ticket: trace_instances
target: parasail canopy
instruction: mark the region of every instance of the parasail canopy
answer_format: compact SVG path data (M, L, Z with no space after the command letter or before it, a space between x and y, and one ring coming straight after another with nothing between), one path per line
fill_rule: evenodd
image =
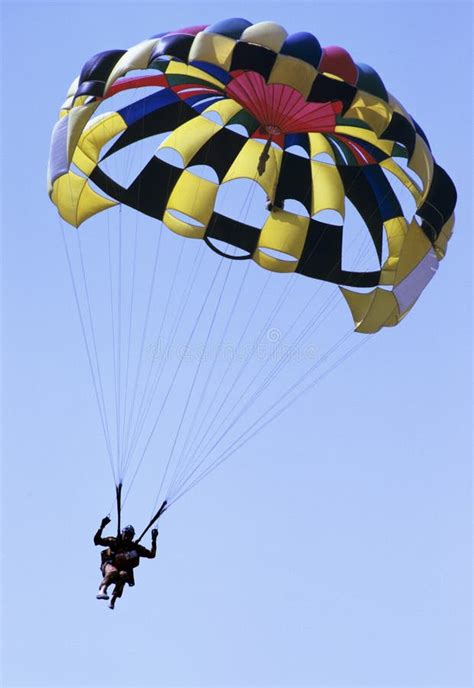
M120 202L163 222L170 229L186 237L202 239L216 251L214 239L240 249L239 258L250 258L267 270L299 274L340 285L354 317L357 332L371 332L397 324L411 308L436 271L452 232L456 194L452 181L434 159L424 132L396 99L388 93L380 76L369 65L357 64L343 47L321 47L316 37L306 31L290 35L275 22L252 23L234 17L208 26L195 26L164 33L125 50L110 50L97 54L86 63L70 89L53 134L49 171L49 192L63 219L76 227L95 214ZM213 208L220 184L239 178L250 178L260 184L275 207L259 228L234 220ZM153 156L127 188L105 173L103 161L136 141L169 131L160 148L173 148L182 159L182 169ZM380 269L363 272L343 269L342 250L346 199L353 203L365 222L377 253ZM137 99L125 107L94 118L98 106L118 92L137 88ZM406 218L389 178L393 175L414 197L416 213ZM215 171L215 181L200 179L188 169L198 164L210 166ZM280 209L288 199L295 199L301 206L301 214ZM339 213L339 225L322 220L327 209ZM156 91L142 98L139 88L154 87ZM389 249L383 257L384 241Z

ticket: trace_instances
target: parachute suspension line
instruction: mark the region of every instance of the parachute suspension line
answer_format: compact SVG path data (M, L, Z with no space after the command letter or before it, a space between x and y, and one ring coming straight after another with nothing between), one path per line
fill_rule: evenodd
M119 414L118 391L118 380L119 374L117 364L117 342L115 318L114 288L113 279L112 252L110 218L107 215L107 230L108 252L109 274L110 300L111 321L112 335L112 350L113 372L114 385L115 405L115 416L116 454L116 462L119 482L121 478L120 469L119 438Z
M134 436L132 450L133 452L141 434L164 369L164 365L173 342L184 311L188 304L193 282L195 281L194 276L198 273L202 260L203 245L201 244L193 265L194 275L190 273L187 286L184 293L179 310L177 311L171 336L168 340L168 344L165 354L162 358L161 364L159 368L156 372L155 378L142 419L141 424ZM166 399L162 405L157 418L149 435L143 451L135 469L133 476L127 491L127 496L136 477L140 466L145 456L150 441L154 433L166 403ZM254 193L255 189L252 189L247 192L244 204L248 201L250 203L249 196ZM167 392L166 397L167 399L173 384L173 380ZM178 368L175 372L175 378L181 365L180 361ZM220 262L215 277L216 277L221 264ZM129 462L131 459L132 451L129 455ZM158 494L156 502L160 499ZM239 218L242 214L242 209L239 215ZM174 278L176 277L177 269L176 269Z
M134 299L135 289L136 268L137 258L138 230L138 222L137 218L138 214L135 215L135 227L132 266L131 282L130 297L130 302L128 318L127 350L125 376L125 386L124 397L123 414L122 429L121 446L125 448L125 426L128 404L129 383L130 371L130 359L132 332Z
M188 429L187 435L180 454L174 473L176 475L179 467L186 453L188 444L196 426L196 420L202 405L215 368L211 366L201 391L200 398L194 412L193 417ZM236 309L237 302L239 298L250 267L250 262L248 261L244 272L232 306L229 311L227 319L218 345L215 349L215 357L216 359L223 346L224 340ZM255 187L251 187L247 192L241 207L238 218L243 220L247 217L253 197L255 193ZM225 289L228 277L230 273L230 268L226 275L221 291L221 296ZM201 425L194 437L198 436L206 415L204 414L202 420ZM237 249L233 246L234 257ZM215 399L211 398L210 407ZM221 384L226 375L221 378ZM220 383L218 389L222 388ZM224 191L227 192L227 186Z
M212 280L209 286L197 317L193 325L192 329L183 351L187 351L200 321L210 295L212 291L223 262L223 258L220 258ZM184 360L184 355L179 361L175 373L169 386L164 400L160 409L160 413L157 420L154 424L143 451L142 458L145 454L157 425L159 418L168 398ZM173 453L171 451L161 480L157 498L153 508L155 509L168 472ZM189 404L190 394L189 392L185 408L185 412ZM194 378L192 388L195 380Z
M188 457L185 455L192 432L196 425L196 420L213 373L212 366L201 393L200 400L195 410L187 435L186 439L181 451L180 457L177 463L175 471L175 475L184 457L184 463L188 463ZM250 267L250 262L247 262L246 269L239 289L233 305L229 313L226 326L221 338L221 342L217 348L217 352L221 348L226 333L230 323L247 274ZM247 192L244 199L238 216L239 220L243 220L247 217L253 197L255 193L255 187L251 187ZM242 333L237 348L239 347L250 321L258 306L258 300L257 300L250 318L247 322L246 328ZM222 376L220 382L217 386L217 390L221 390L224 379L232 363L232 359L226 369ZM206 412L202 418L201 424L195 437L198 437L200 433L206 418ZM218 393L211 398L208 410L218 397ZM227 395L224 391L223 400L225 401ZM271 272L267 279L265 287L271 276ZM223 290L227 281L227 276L223 288ZM261 297L264 290L262 288ZM213 416L215 422L215 413ZM254 180L256 179L256 174Z
M314 380L309 383L302 389L297 392L296 396L286 402L286 404L272 416L264 422L264 424L255 430L250 437L246 438L245 441L249 439L261 429L282 413L294 403L300 396L313 387L343 363L358 349L367 341L368 336L355 343L349 350L345 352L328 368L324 371ZM351 328L346 334L341 337L339 341L324 354L311 368L308 372L310 374L320 367L329 357L341 348L353 333ZM307 373L300 378L291 389L284 393L278 403L282 401L303 382L307 375ZM268 415L272 409L267 409L261 418Z
M197 473L199 469L205 462L208 457L212 452L213 448L199 462L183 484L177 497L171 500L171 504L194 487L214 470L230 456L234 453L255 435L258 431L264 427L266 423L262 424L260 428L258 425L271 411L274 408L299 384L306 378L307 373L305 373L277 400L268 408L225 449L199 474L197 475L191 483L189 482L193 475ZM339 346L350 333L346 333L341 339L338 344ZM317 367L322 363L320 358L313 366ZM337 345L331 348L335 349Z
M135 470L127 491L127 497L145 456L149 445L158 425L163 411L167 403L170 394L178 375L185 357L180 357L172 378L162 402L159 410L140 456ZM187 350L193 337L199 323L206 304L217 276L222 260L221 260L216 271L213 279L209 287L196 320L194 321L192 329L188 337L184 350ZM198 268L202 259L202 251L203 245L201 245L199 251L201 255L198 264ZM159 501L157 499L155 504Z
M100 376L100 371L96 360L97 371L97 375L94 366L91 351L87 335L84 317L82 311L75 277L72 265L70 253L67 243L63 222L58 214L58 219L61 231L74 294L77 311L79 318L88 361L101 423L104 435L107 453L115 483L117 482L116 477L109 431L106 415L102 382Z
M245 326L241 333L234 350L238 351L243 341L243 339L258 308L258 306L262 299L268 285L273 276L273 273L269 272L260 293L248 318ZM210 429L214 423L227 398L226 390L224 390L222 402L217 411L210 414L210 410L215 400L211 399L206 411L203 416L203 419L197 433L198 437L201 433L205 419L210 416L213 419L196 447L195 452L199 450ZM221 390L225 388L223 384L228 375L233 363L233 358L231 357L217 385L217 389ZM250 267L250 261L247 265L247 270L246 275Z
M333 293L323 304L311 322L305 326L287 350L282 358L273 369L268 373L259 390L255 392L255 398L258 398L270 385L275 378L287 364L291 358L297 347L301 345L307 337L314 334L317 328L319 328L332 312L340 299L340 295ZM253 403L252 399L249 403Z
M155 381L158 375L159 371L155 371L155 375L153 381L150 386L151 381L155 356L155 352L153 352L151 358L149 369L146 379L146 383L137 414L135 427L131 437L128 449L126 461L126 466L128 467L145 422L153 400L153 392L156 388ZM181 247L178 260L175 268L172 282L169 291L164 316L160 319L163 330L167 315L172 294L174 290L174 286L181 262L184 250L185 243L184 239L181 243ZM164 358L159 365L163 366Z
M240 404L243 397L248 393L255 382L272 358L268 357L257 372L247 385L244 391L239 393L239 397L238 398L222 422L223 425L235 409ZM280 345L280 341L284 341L289 332L293 330L296 325L309 304L313 299L313 295L305 306L300 312L281 339L277 341ZM287 290L284 301L288 298L290 289ZM269 325L268 320L265 329ZM271 314L270 319L274 316ZM277 362L276 366L278 366Z
M185 465L189 462L189 451L187 457L185 454L191 431L194 429L197 415L213 372L212 369L205 384L198 407L197 407L184 445L183 446L178 464L182 463L183 456ZM266 287L273 273L269 273L267 279L258 299L256 301L252 312L241 335L236 347L237 351L263 296ZM236 307L237 302L250 267L250 262L247 262L246 270L245 272L233 306L230 311L225 330L222 336L218 351L221 346ZM239 219L246 219L255 190L254 186L247 191L239 215ZM203 426L212 404L216 402L218 395L211 398L206 412L203 414L201 422L195 437L199 437ZM223 382L228 373L232 363L231 359L217 386L218 391L223 389ZM227 398L228 393L224 388L222 395L222 401L219 412ZM206 432L207 433L212 425L216 422L216 415L214 412L211 417L211 423ZM279 307L279 303L274 308L273 312ZM262 334L265 330L265 325L262 329ZM270 320L273 314L271 314L268 320ZM251 348L249 358L253 349ZM233 388L232 384L229 389Z
M253 200L255 195L255 186L251 186L247 191L241 206L238 217L238 221L244 221L246 220ZM256 180L256 173L252 180L255 184ZM234 225L236 227L237 220Z
M219 344L216 350L216 357L223 349L225 339L237 308L237 304L240 300L242 290L243 286L246 281L250 266L250 262L247 262L246 269L242 274L242 278L229 312ZM180 480L182 476L181 474L186 472L188 465L188 456L186 454L188 442L191 437L191 428L190 428L177 465L175 473L175 477L169 487L169 491L172 492L174 488L174 484ZM191 427L195 425L198 409L202 408L206 393L215 369L212 365L196 407L195 413ZM206 410L203 414L201 423L195 435L196 439L199 436L204 420L207 416L209 410L215 398L211 397L210 402ZM216 388L221 390L221 384L225 376L225 372ZM179 474L178 471L178 466L181 466Z
M126 439L126 445L125 457L128 457L129 445L129 441L133 420L139 383L143 362L143 357L146 338L148 331L152 299L155 287L158 261L162 236L162 225L158 233L158 237L154 257L151 280L148 288L147 303L144 324L141 335L138 360L131 401L129 409L125 435ZM127 458L125 458L125 465L127 465Z
M117 409L118 413L117 420L117 458L119 469L119 478L120 478L122 459L122 448L120 443L121 437L121 419L122 415L121 411L122 403L122 230L122 207L120 204L119 209L118 247L118 285L117 308L117 319L118 323L117 330L118 335L117 358L118 380L118 392Z
M103 392L102 376L100 370L100 365L93 319L89 291L86 274L81 240L79 230L76 234L79 251L81 270L86 298L87 309L88 313L89 323L97 369L99 385L104 406L104 414L106 422L108 435L110 442L110 434L107 419L104 391Z
M204 448L205 454L200 456L195 470L202 466L207 459L242 417L268 387L272 379L273 380L277 373L274 368L267 377L258 390L254 391L253 395L239 411L236 416L226 426L226 421L238 405L243 395L241 394L220 426L225 428L209 449L209 441ZM275 368L282 368L288 361L291 355L291 350L286 352L286 358L276 364ZM316 365L321 365L327 357L335 349L334 345L325 356L319 358ZM303 333L299 334L300 341L304 332L307 333L313 323L311 323L304 328ZM317 321L320 312L324 310L328 306L323 306L313 320ZM337 347L347 339L348 335L347 333L340 341ZM255 379L248 385L244 393L245 394ZM258 377L266 363L257 374ZM348 334L352 333L351 329ZM294 345L296 347L297 341ZM303 375L306 377L307 373Z
M291 358L297 346L303 343L304 339L315 332L333 311L335 306L340 299L340 295L337 292L333 292L323 301L319 309L309 322L303 328L289 347L282 358L268 374L259 390L256 393L258 397L271 383L276 376ZM321 284L310 297L295 319L287 329L279 343L284 342L290 332L292 332L300 320L303 314L313 302L315 297L323 287ZM262 367L257 376L263 371L270 359L268 359Z
M180 499L219 466L268 425L276 419L302 396L317 385L328 375L342 364L360 348L371 336L366 336L338 358L331 367L326 370L319 376L297 392L295 396L268 418L264 419L269 410L260 416L234 444L230 447L201 474L190 484L185 487L176 496L169 500L169 507ZM352 329L341 339L338 345L340 346L343 342L352 333ZM292 387L293 390L302 382L302 377ZM315 363L310 372L319 365L319 361ZM272 409L281 402L280 398L273 406ZM257 424L263 420L264 422L259 425ZM247 437L243 436L248 433Z
M209 454L234 427L237 423L270 386L273 381L291 359L292 355L296 349L302 342L307 335L314 333L315 329L321 325L324 320L333 309L330 302L324 304L318 312L313 321L306 325L293 343L287 350L282 358L267 375L259 387L255 390L242 408L238 410L238 414L231 420L224 433L220 437L209 451ZM249 391L252 385L259 376L270 359L268 358L266 362L245 390L244 395ZM226 418L230 417L230 413L236 409L236 403ZM325 361L325 355L318 360L322 363ZM337 299L337 295L333 295L333 301Z
M171 333L168 337L166 350L155 373L155 377L144 410L141 414L140 424L137 423L136 429L130 445L127 463L127 470L131 460L132 456L141 435L160 381L164 366L174 341L175 336L182 318L183 313L187 306L193 283L203 257L203 246L201 245L195 257L193 265L189 274L187 283L181 299L180 307L176 313ZM129 489L135 478L141 463L141 460L137 466L131 481ZM177 272L181 258L180 257L176 271ZM184 247L183 241L181 255Z
M145 412L146 417L150 408L160 380L165 360L167 359L170 350L183 313L188 301L193 281L193 278L196 273L202 259L202 247L201 245L195 258L193 266L188 276L188 282L182 296L180 309L176 314L173 329L172 337L168 337L167 349L161 361L161 368L155 373L155 378L149 399L148 406ZM144 452L137 464L127 491L127 497L134 482L144 457ZM157 425L164 406L163 404L155 421ZM141 434L145 420L144 418L139 432ZM138 434L135 443L132 449L134 451L138 438ZM131 454L129 460L131 460Z
M194 486L210 473L228 457L236 451L255 435L261 429L269 423L265 422L260 426L258 425L283 401L303 382L307 379L308 375L321 366L326 359L341 347L352 333L350 329L346 334L341 337L338 342L334 345L321 357L314 363L310 370L306 372L268 408L245 430L205 468L192 484ZM214 447L200 460L192 473L196 473L213 451ZM289 402L281 409L281 413L293 403L296 398ZM307 386L309 388L315 385L314 382ZM189 475L187 481L193 476Z
M91 306L84 262L81 239L78 228L76 228L76 237L79 255L83 288L86 295L86 300L90 331L94 355L95 370L92 360L88 339L75 279L62 223L60 222L63 233L63 239L66 250L71 277L75 293L76 303L81 322L84 340L88 354L88 358L92 375L97 400L102 423L114 481L117 482L113 450L107 410L100 366L100 361L97 346ZM71 203L73 206L73 195L71 181L70 177L68 183ZM97 376L94 375L97 370Z
M202 386L201 392L192 417L178 461L177 460L169 489L170 491L171 485L174 481L179 470L181 470L181 462L195 428L197 415L202 406L202 402L207 391L213 372L213 367L211 364L204 383ZM223 285L219 294L218 299L207 334L206 339L195 374L192 387L194 386L199 374L201 366L204 356L207 351L211 333L214 328L217 315L232 267L234 261L228 261L228 264ZM226 328L221 336L220 344L216 350L216 356L217 356L225 336ZM187 399L189 403L193 389ZM175 441L177 438L181 427L182 421L180 427L176 436ZM173 447L173 452L176 445L176 440ZM228 317L227 323L230 321ZM185 413L183 413L183 421Z
M160 485L159 494L163 486L168 468L171 464L183 423L187 414L190 402L193 395L196 382L200 372L202 363L216 319L219 309L227 280L233 263L229 260L223 286L220 292L212 315L211 322L208 328L204 345L201 349L201 352L187 396L185 405L177 428L167 464L167 468L164 474ZM220 258L218 268L216 274L217 275L223 263L223 258Z
M216 412L211 413L211 420L194 453L196 453L217 422L219 416L226 403L230 400L232 392L235 392L238 404L242 394L237 393L237 389L250 363L252 356L255 352L262 338L267 331L275 313L279 311L291 292L292 286L288 282L284 287L259 333L249 348L246 355L231 382L228 388L229 391L224 391L221 402ZM228 413L223 421L219 421L219 426L222 427L229 415ZM246 325L245 332L253 316L251 316ZM258 300L252 314L254 314L258 306ZM262 294L268 283L269 279L266 280ZM205 446L205 450L212 440L211 438ZM239 347L243 336L239 339Z
M232 420L227 428L226 432L230 431L244 414L268 387L271 382L291 358L291 355L307 334L311 333L320 323L318 322L321 315L327 310L328 304L324 303L310 323L306 325L286 352L280 361L278 361L259 387L247 401L245 405L239 411L237 416ZM251 388L258 379L272 358L267 358L245 389L239 396L239 399L228 413L223 423L225 423L230 416L240 403L242 399L250 393ZM296 325L305 309L305 306L295 320L283 337L281 341L285 340L288 333ZM224 438L225 434L220 437Z

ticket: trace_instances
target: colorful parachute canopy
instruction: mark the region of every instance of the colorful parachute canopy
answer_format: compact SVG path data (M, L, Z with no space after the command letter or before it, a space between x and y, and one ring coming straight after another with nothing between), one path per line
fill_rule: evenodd
M93 215L120 202L161 221L173 231L187 237L204 239L213 249L213 240L226 241L267 270L300 274L340 285L353 315L357 331L370 333L398 323L409 311L436 271L453 230L456 193L452 180L434 160L424 132L385 87L379 75L369 66L356 63L342 47L321 47L316 37L306 32L289 35L282 26L272 22L252 23L235 17L209 26L196 26L161 34L126 50L110 50L94 56L85 65L70 90L53 133L49 169L49 192L62 217L76 227ZM215 211L215 201L219 185L238 178L254 179L264 190L274 206L262 226L256 228ZM127 189L103 171L106 159L139 140L168 132L159 149L171 148L181 155L184 170L153 156ZM356 272L342 269L342 249L346 198L364 219L376 250L380 269ZM101 103L122 91L152 86L155 91L114 112L93 116ZM417 208L414 217L405 217L398 197L387 178L396 177L412 196ZM217 181L202 180L189 169L198 164L213 167ZM342 217L339 227L323 221L324 211L336 211ZM288 198L300 202L301 215L280 208ZM382 257L384 240L388 254ZM294 153L297 145L305 155Z

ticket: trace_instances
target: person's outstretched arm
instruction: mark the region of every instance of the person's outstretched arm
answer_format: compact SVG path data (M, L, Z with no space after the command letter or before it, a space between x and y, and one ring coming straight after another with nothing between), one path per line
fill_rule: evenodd
M140 545L138 547L138 553L140 557L149 558L155 558L157 549L157 545L156 543L158 535L158 530L153 528L152 533L152 545L150 550Z
M110 542L109 543L110 538L105 539L102 537L102 533L105 527L110 523L111 519L107 516L102 519L100 526L98 530L94 536L94 545L109 546Z

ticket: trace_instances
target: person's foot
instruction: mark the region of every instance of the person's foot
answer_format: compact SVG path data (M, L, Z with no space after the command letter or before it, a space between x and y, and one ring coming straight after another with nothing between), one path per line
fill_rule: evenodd
M109 606L109 608L113 610L115 605L115 599L112 595L112 597L108 606Z
M99 590L99 592L96 597L98 599L104 600L108 600L109 598L109 597L105 590Z

